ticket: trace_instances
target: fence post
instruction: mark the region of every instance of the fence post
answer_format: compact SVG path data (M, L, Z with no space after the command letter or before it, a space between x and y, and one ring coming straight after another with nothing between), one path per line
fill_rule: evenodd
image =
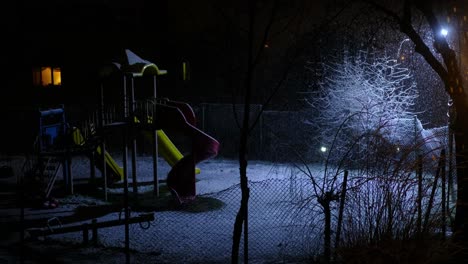
M86 222L83 227L83 244L86 245L88 244L89 240L89 235L88 231L89 231L88 225Z
M92 243L95 245L97 245L98 241L98 233L96 223L97 225L97 219L92 219L92 227L91 225L92 231Z
M442 203L441 207L442 211L442 239L445 240L446 236L446 186L446 178L445 169L446 171L445 149L442 149L440 157L440 161L441 165L440 168L441 172L441 176L442 186L441 185L442 191L442 199L441 203Z
M339 246L339 242L340 238L341 228L343 216L344 207L346 195L347 182L348 176L348 170L345 170L344 173L344 177L342 185L342 189L340 199L340 204L338 218L337 228L336 232L335 247L335 253L336 251L336 250Z
M421 233L422 221L422 155L418 155L417 158L417 174L418 184L417 213L417 233L419 234Z

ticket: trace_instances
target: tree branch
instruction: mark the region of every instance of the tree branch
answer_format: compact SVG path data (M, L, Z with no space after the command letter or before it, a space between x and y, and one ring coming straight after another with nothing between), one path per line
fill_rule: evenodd
M395 12L371 0L364 0L364 2L372 6L378 11L383 13L391 18L400 26L400 30L408 36L415 45L415 51L419 53L441 78L446 86L446 90L450 86L448 79L448 72L442 64L434 55L418 33L416 31L412 25L411 20L411 7L409 1L410 0L406 0L404 4L403 17L398 16ZM423 5L427 5L426 1Z

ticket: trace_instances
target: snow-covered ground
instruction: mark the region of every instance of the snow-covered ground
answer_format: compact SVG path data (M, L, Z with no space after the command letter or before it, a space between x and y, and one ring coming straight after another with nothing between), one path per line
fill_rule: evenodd
M223 202L224 206L217 210L196 213L180 211L154 212L155 220L150 223L136 224L130 225L130 248L136 252L131 258L140 258L144 255L154 263L197 263L209 261L222 263L229 262L231 252L233 227L236 214L240 206L239 167L238 161L215 158L196 165L202 171L197 177L196 187L198 196L215 198ZM258 161L249 161L248 172L251 192L249 207L249 249L250 259L261 263L270 260L274 261L278 259L307 256L308 252L303 249L304 234L303 230L307 225L296 222L296 226L292 226L292 216L295 209L291 202L291 198L298 198L296 193L291 191L291 183L297 184L297 177L291 171L291 166L287 164L276 164ZM98 229L100 249L118 249L119 253L107 260L118 258L117 263L122 261L125 236L124 225ZM101 204L105 202L76 193L61 200L59 208L47 212L51 217L70 214L76 206ZM37 248L46 250L58 245L79 245L83 239L82 231L70 233L50 235L43 241L33 243ZM153 178L153 162L151 156L137 156L137 181L142 182L151 182ZM75 179L89 178L90 170L89 160L84 157L74 157L72 163L72 174ZM158 162L158 178L164 180L171 167L161 158ZM119 213L111 213L96 219L98 222L119 219ZM96 254L95 250L86 247L79 250L79 256ZM26 218L32 218L41 212L25 209ZM139 192L151 191L153 186L149 184L139 186ZM116 162L122 166L122 157L117 154L112 154ZM110 192L121 192L123 188L109 189ZM51 221L51 228L57 227L58 221ZM91 221L75 222L67 225L76 225ZM131 212L131 216L137 216L142 212ZM130 172L132 167L129 161L128 166ZM108 259L110 255L102 254ZM132 178L129 173L129 184ZM63 255L62 260L69 258ZM99 170L96 177L100 177Z
M196 166L202 171L197 177L196 187L198 196L212 197L222 201L225 205L219 210L197 213L175 211L155 212L155 219L148 229L141 228L137 225L133 225L130 232L131 248L141 252L160 252L160 260L168 260L179 263L202 261L206 260L224 262L229 261L231 251L233 227L236 214L239 208L241 194L239 186L239 165L237 160L213 159L201 163ZM251 195L249 206L249 248L251 258L259 260L278 259L288 256L302 257L307 254L302 246L304 237L303 228L308 225L296 222L296 226L292 226L292 216L295 209L291 203L291 198L298 198L297 194L291 193L291 183L297 184L297 173L292 173L290 164L276 164L259 161L250 161L247 172L250 181ZM107 247L123 247L124 235L122 227L100 229L100 243ZM137 157L137 177L139 182L150 182L153 178L153 168L152 157ZM83 235L79 233L71 233L55 237L62 241L79 241ZM164 179L170 168L162 159L158 161L158 172L160 179ZM89 165L83 160L78 164L74 164L74 170L83 173ZM139 186L139 193L153 189L152 185ZM103 221L117 218L117 214L110 214L97 221ZM86 176L76 173L77 177ZM138 215L137 211L132 215Z
M172 211L154 212L155 220L148 223L130 225L129 236L133 263L147 262L156 263L225 263L230 261L233 226L240 203L241 193L239 185L239 161L216 158L196 165L202 171L197 177L196 187L198 196L215 198L223 202L224 206L220 209L202 212ZM259 161L250 161L247 172L249 179L250 194L249 209L249 255L252 263L278 262L288 260L306 259L312 253L317 253L322 242L323 216L316 202L316 197L304 203L313 193L310 179L291 164L282 164ZM59 248L62 253L61 260L66 263L74 263L72 258L80 258L82 263L111 262L122 263L125 259L124 249L125 237L124 225L98 229L99 247L78 247L84 238L82 232L50 235L43 241L32 243L37 248L45 250ZM60 212L69 212L80 205L102 204L106 202L75 193L63 199L59 208L55 209L56 215L60 217ZM142 182L151 182L153 178L153 164L151 156L137 156L137 181ZM89 160L83 157L74 157L72 164L72 172L75 178L88 178L90 173ZM323 177L323 164L313 164L308 167L318 183ZM164 179L171 168L162 158L158 162L158 171L159 179ZM98 218L98 222L119 219L119 213L111 213ZM153 185L139 185L139 192L152 191ZM112 154L118 164L122 166L122 158L117 154ZM26 217L31 217L38 212L26 211ZM122 192L122 188L113 188L109 192ZM130 216L138 216L141 212L133 211ZM76 225L84 222L78 222L69 225ZM128 167L131 172L130 161ZM132 178L129 174L130 184ZM241 253L243 248L241 241Z

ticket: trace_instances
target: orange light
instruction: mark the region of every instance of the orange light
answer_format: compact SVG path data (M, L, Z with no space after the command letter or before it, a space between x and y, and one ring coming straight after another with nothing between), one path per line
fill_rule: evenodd
M61 72L60 68L54 68L53 71L53 85L61 85Z
M50 67L36 67L38 68L33 68L33 85L36 86L51 86L49 85L60 86L61 84L61 69L57 67L54 68Z
M43 86L47 86L51 84L52 84L52 71L50 67L42 67L41 70L41 85Z

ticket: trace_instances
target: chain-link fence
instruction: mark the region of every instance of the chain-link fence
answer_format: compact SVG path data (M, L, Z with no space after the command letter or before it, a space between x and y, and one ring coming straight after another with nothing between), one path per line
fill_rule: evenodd
M154 195L152 157L142 152L137 157L138 195L132 193L132 175L129 175L129 219L136 219L143 215L154 215L154 219L131 222L126 231L125 218L124 188L121 181L109 187L106 202L101 181L93 192L76 185L75 194L62 196L56 208L39 208L21 207L21 195L1 196L13 200L2 204L2 221L5 230L11 228L0 253L7 255L21 254L25 263L53 260L65 263L124 263L128 260L133 263L230 263L234 221L240 206L239 165L235 159L229 159L237 151L238 131L230 105L207 105L197 109L201 129L219 140L222 144L221 155L217 158L200 163L201 174L197 176L196 186L198 195L195 202L188 206L174 206L174 201L165 188L165 178L171 167L161 159L157 164L160 183L160 197ZM324 211L317 198L327 190L314 190L313 182L322 187L320 179L324 177L323 164L309 157L312 146L307 145L306 135L301 135L301 114L288 112L265 112L252 134L248 172L250 192L248 226L249 260L253 263L267 263L308 262L323 251L324 231ZM88 156L73 157L72 172L76 183L89 181L91 163ZM23 156L7 163L15 168L13 174L22 176ZM427 200L432 186L440 187L440 183L433 181L429 172L425 187ZM110 153L119 165L123 166L121 152ZM333 229L336 224L337 203L333 202L333 216ZM352 220L354 209L349 207L345 211ZM18 184L18 177L8 177L13 185ZM34 236L34 230L41 230L47 235ZM95 228L101 223L115 223L111 226ZM70 227L75 227L73 231L60 233ZM342 175L338 176L336 183L340 183ZM258 113L260 108L254 108L254 113ZM241 254L244 246L241 239ZM15 257L4 257L9 261ZM412 189L416 186L412 180ZM379 192L376 197L383 197Z
M296 111L265 111L260 114L262 107L261 105L251 105L250 122L252 129L249 135L249 159L281 162L285 162L295 161L299 158L306 155L311 159L318 155L319 146L310 146L310 135L307 131L307 126L303 121L304 117L303 113ZM220 155L229 158L237 158L240 130L239 126L242 122L244 106L242 105L216 104L203 104L195 108L201 129L211 135L218 139L221 143Z

